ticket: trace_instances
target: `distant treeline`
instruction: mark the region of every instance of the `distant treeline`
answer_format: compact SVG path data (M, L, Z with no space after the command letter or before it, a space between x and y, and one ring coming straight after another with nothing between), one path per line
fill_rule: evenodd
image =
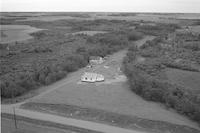
M162 36L166 35L171 32L174 32L175 30L180 28L180 26L176 24L162 24L150 25L146 24L148 25L143 24L145 25L140 25L136 26L136 30L142 32L142 33L152 35L159 36L163 35Z

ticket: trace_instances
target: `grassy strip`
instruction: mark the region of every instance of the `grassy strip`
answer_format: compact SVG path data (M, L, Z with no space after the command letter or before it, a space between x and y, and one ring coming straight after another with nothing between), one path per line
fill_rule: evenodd
M102 133L100 132L91 130L78 127L67 125L60 124L47 121L32 119L25 117L20 116L16 116L17 121L23 121L39 125L44 126L57 128L67 130L73 131L79 133ZM14 116L10 114L2 113L1 116L5 118L12 119L14 119Z
M60 115L66 117L70 117L72 118L85 120L97 122L102 123L106 123L106 124L120 127L124 128L128 128L132 129L145 131L157 133L169 132L172 133L197 133L200 131L189 127L180 125L176 125L166 122L150 120L139 118L134 116L124 115L112 112L109 112L102 110L90 108L86 108L73 105L57 104L36 103L30 102L32 103L27 103L23 105L22 104L22 108L39 111L47 113L51 113L56 115Z

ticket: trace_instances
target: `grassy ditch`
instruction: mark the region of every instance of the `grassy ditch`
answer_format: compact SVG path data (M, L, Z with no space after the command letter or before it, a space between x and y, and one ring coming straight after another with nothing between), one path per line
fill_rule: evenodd
M42 126L52 127L61 129L66 130L68 130L72 132L81 133L103 133L101 132L95 131L87 129L82 128L69 125L65 125L51 122L47 121L32 119L26 117L20 116L16 116L17 121L19 122L19 121L31 123L36 124ZM10 119L14 119L14 116L10 114L6 114L5 113L1 114L3 118Z

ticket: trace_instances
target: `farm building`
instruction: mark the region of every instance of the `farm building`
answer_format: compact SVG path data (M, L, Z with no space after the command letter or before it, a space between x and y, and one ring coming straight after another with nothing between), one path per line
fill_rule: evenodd
M104 62L103 58L98 56L91 56L90 59L90 64L100 64Z
M82 76L81 79L81 81L86 82L97 82L104 81L104 76L100 74L94 73L85 72Z

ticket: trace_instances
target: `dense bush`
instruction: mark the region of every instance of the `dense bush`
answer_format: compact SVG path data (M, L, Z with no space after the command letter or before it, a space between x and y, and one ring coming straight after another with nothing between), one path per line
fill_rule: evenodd
M142 33L134 31L131 31L127 33L128 39L130 41L135 41L141 39L142 39L143 36Z
M11 77L14 79L6 79L2 80L0 84L1 92L1 97L4 98L9 98L19 96L42 85L47 85L52 83L65 77L67 72L62 71L58 70L55 70L53 66L46 66L42 68L41 68L30 74L31 73L21 73L16 77Z
M135 41L140 39L144 36L142 34L134 31L128 30L124 30L126 31L117 31L113 33L110 33L99 35L98 34L92 37L88 37L87 40L88 43L91 43L97 46L92 48L91 47L88 51L88 54L92 56L101 56L103 57L107 55L117 51L123 48L128 46L130 40L131 41ZM81 49L78 50L81 51Z
M97 43L109 45L113 46L126 45L128 44L128 40L126 36L124 35L117 34L111 33L107 33L105 34L96 34L95 36L89 37L87 38L87 42L89 43L93 43L97 44Z
M103 46L99 46L92 48L91 47L88 51L88 54L91 56L99 56L103 57L107 55L117 51L123 48L123 46L113 46L115 47L111 46L101 45Z
M151 47L158 46L160 42L161 43L163 41L163 37L155 37L157 38L152 39L154 40L148 41L143 45L139 48L144 49L146 49L144 48Z
M0 44L0 51L2 49L6 49L8 45L9 44L1 43Z
M200 41L196 42L188 43L183 43L182 46L183 48L190 49L194 51L200 51Z
M18 96L24 93L25 93L26 89L25 91L25 88L22 87L11 81L12 82L1 82L0 86L1 88L1 97L4 98L9 98Z
M21 74L17 77L11 77L14 79L10 79L2 80L1 83L0 88L1 86L1 97L4 98L9 98L18 96L28 91L29 90L34 89L36 87L36 83L30 76L26 74L27 75L23 74Z
M88 61L88 59L87 59L82 55L72 55L68 57L67 57L63 64L63 70L68 72L72 72L77 70L78 69L87 65Z
M199 72L199 69L197 68L192 67L192 66L187 64L183 64L171 62L163 62L163 63L166 67L178 69L190 71L197 72Z
M13 77L8 75L11 79L6 78L3 80L2 80L0 85L1 89L1 97L4 98L9 98L19 96L33 89L37 88L42 85L48 85L55 82L56 81L61 79L66 76L67 73L70 72L74 71L78 69L87 65L88 61L89 60L82 55L77 55L79 54L75 55L72 55L67 57L65 61L61 65L57 66L53 65L49 65L41 67L42 68L39 67L36 69L31 73L21 73L17 75L19 76Z
M37 88L42 85L48 85L57 81L61 79L67 75L67 73L75 71L80 68L86 66L88 63L88 59L89 57L84 54L83 53L84 51L81 52L80 50L78 51L83 54L77 54L68 55L62 64L53 65L49 65L47 64L46 66L35 68L33 72L29 73L21 73L14 77L8 75L8 77L13 77L10 79L6 79L2 80L1 85L1 94L2 98L9 98L18 96L33 89Z
M136 30L141 32L145 34L160 36L167 35L167 34L175 31L175 30L181 28L176 24L156 24L155 26L153 25L140 25L136 26Z
M24 75L24 77L20 79L18 79L20 80L16 82L18 85L28 90L35 89L35 88L37 84L34 80L33 77L28 76L30 77L26 77L29 75Z
M42 31L38 31L40 32L35 32L30 34L35 37L37 39L41 39L45 37L46 36L48 35L44 32Z

